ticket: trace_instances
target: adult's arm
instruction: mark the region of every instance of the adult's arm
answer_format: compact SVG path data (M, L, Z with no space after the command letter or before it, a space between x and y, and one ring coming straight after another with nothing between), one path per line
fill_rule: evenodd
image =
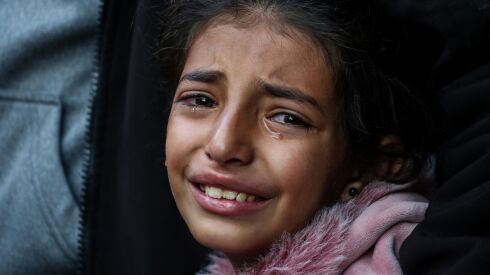
M405 274L490 274L490 266L487 261L490 254L490 153L490 1L479 0L433 1L379 0L386 8L390 14L405 23L407 36L410 45L415 45L412 55L413 66L405 71L417 76L421 88L436 95L440 120L440 142L437 152L436 176L439 187L432 199L425 219L413 232L401 248L401 261ZM423 68L423 72L415 68Z

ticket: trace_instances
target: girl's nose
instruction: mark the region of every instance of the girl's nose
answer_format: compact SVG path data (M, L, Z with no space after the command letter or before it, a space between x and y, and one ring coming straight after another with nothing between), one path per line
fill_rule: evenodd
M246 165L252 162L254 156L254 152L252 134L252 128L249 123L238 114L234 112L233 114L223 114L216 122L207 143L205 147L205 152L208 158L222 165Z

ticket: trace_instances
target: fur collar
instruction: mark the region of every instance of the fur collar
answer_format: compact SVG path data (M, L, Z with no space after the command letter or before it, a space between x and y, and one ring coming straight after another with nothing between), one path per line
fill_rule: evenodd
M260 257L256 261L245 266L238 274L380 274L402 274L398 261L398 251L402 243L418 222L422 221L427 205L427 200L419 195L402 191L407 189L409 185L397 185L379 182L375 182L368 185L358 197L346 203L338 203L332 206L320 209L310 224L294 234L284 234L280 240L272 246L268 253ZM199 274L236 274L229 260L223 254L215 253L210 256L211 263Z

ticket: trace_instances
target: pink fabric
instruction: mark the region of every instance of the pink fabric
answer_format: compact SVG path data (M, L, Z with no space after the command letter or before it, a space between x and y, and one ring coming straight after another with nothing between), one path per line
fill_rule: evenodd
M319 210L312 223L294 234L285 234L278 243L274 244L268 253L260 257L256 261L245 266L238 274L344 274L348 275L365 274L402 274L398 259L398 252L401 245L417 224L423 219L428 203L425 198L417 194L404 191L409 185L396 185L378 182L369 184L358 197L346 203L340 203ZM236 274L229 260L221 254L213 254L211 258L211 264L200 274Z
M422 220L427 207L427 203L425 199L410 193L395 193L384 197L374 202L362 212L360 216L355 219L349 231L349 236L346 241L347 243L346 257L353 261L345 261L344 266L350 264L343 274L349 275L362 274L402 274L398 261L398 252L401 245L412 231L416 224Z

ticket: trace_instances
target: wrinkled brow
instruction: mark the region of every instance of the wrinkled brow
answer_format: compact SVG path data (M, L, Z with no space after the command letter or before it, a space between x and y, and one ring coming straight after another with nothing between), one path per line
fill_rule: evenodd
M319 109L321 111L323 111L320 105L317 100L299 89L291 87L284 86L268 83L262 80L258 81L258 83L270 96L288 99L300 102L301 103L308 103Z
M225 76L222 71L214 70L206 70L198 69L185 74L182 76L179 82L181 82L185 80L187 81L191 81L208 83L212 83L217 81L220 79L225 77Z

